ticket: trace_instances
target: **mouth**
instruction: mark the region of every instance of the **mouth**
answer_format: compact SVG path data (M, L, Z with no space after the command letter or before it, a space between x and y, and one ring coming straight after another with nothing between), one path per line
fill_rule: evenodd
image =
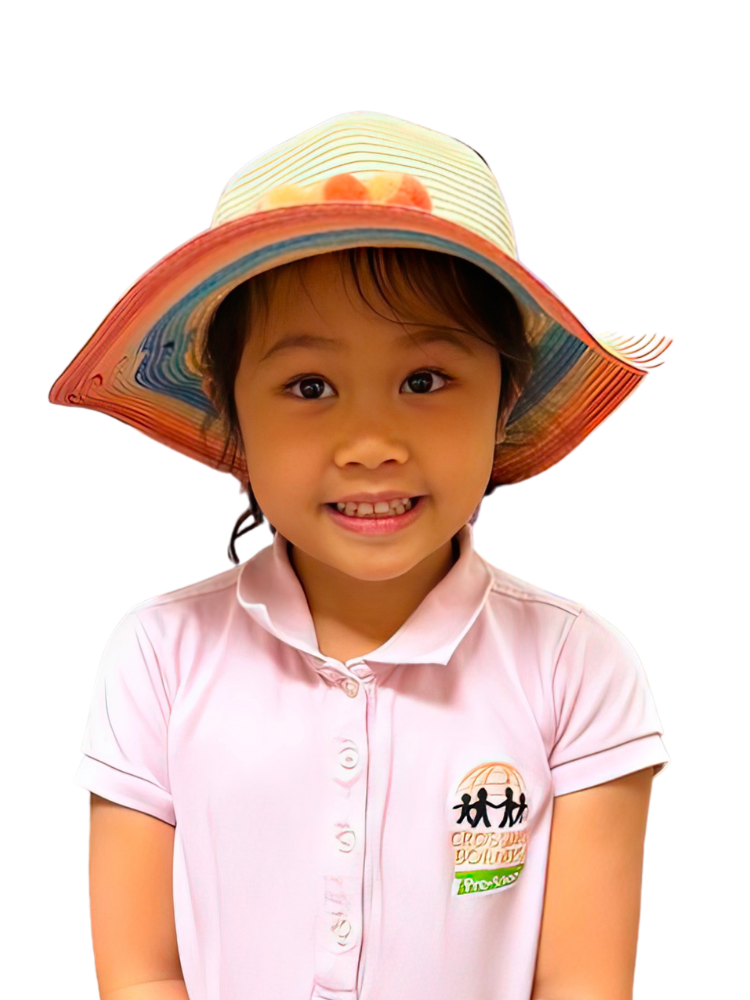
M405 530L419 519L427 501L427 496L403 497L389 501L369 502L349 502L329 503L324 505L329 509L329 517L341 528L362 538L390 536Z
M339 507L339 503L344 503L340 500L336 503L330 503L325 505L332 510L338 511ZM409 501L413 508L417 501L423 498L420 496L418 497L409 497ZM379 517L388 517L388 514L380 514ZM368 516L372 517L372 514Z

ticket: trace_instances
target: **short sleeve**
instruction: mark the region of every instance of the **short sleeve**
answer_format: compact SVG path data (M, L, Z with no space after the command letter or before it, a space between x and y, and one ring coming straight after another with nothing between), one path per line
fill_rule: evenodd
M596 785L653 765L655 776L671 762L662 739L663 729L642 663L629 641L613 626L585 607L577 616L567 635L554 670L552 684L556 723L555 736L549 759L554 795L560 795Z
M137 614L132 612L121 621L108 642L97 673L87 724L81 748L84 756L74 777L74 783L108 800L152 815L172 825L176 823L169 781L167 749L168 724L171 706L166 685L152 645Z

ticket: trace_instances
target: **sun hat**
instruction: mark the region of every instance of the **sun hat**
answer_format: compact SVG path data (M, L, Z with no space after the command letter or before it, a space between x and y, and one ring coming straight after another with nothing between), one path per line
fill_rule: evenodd
M225 185L209 227L155 263L121 298L50 390L50 402L103 411L182 453L235 476L246 485L244 457L224 458L224 429L209 398L199 365L197 347L217 306L234 287L261 272L304 257L357 246L412 247L456 255L483 268L513 294L521 309L528 337L537 350L532 374L509 416L503 440L496 447L492 481L497 485L522 481L553 466L583 441L640 383L672 341L655 335L630 340L591 334L552 291L518 261L515 236L504 197L486 160L469 145L442 133L384 113L354 112L331 118L270 149L241 168Z

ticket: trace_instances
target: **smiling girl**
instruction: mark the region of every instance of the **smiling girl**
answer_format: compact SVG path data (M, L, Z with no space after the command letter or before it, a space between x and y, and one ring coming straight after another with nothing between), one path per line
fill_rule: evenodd
M91 791L91 930L101 997L122 1000L456 1000L557 1000L582 996L618 1000L632 996L645 833L652 778L670 762L642 663L626 638L594 611L491 566L473 548L473 528L482 500L498 486L531 477L562 459L638 385L662 343L635 351L591 336L552 293L518 262L507 209L487 162L460 141L387 115L354 112L323 123L250 162L225 187L211 228L156 264L123 298L51 391L53 401L102 409L194 458L237 476L250 502L231 536L232 570L133 608L113 633L97 675L76 783ZM239 564L235 541L268 520L272 543Z

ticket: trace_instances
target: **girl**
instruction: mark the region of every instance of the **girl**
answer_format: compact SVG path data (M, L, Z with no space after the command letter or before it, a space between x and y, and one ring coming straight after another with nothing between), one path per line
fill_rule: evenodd
M232 570L146 603L128 613L111 638L98 673L76 781L91 792L91 897L94 950L101 996L125 1000L455 1000L553 1000L582 996L622 998L632 995L646 821L652 777L668 764L659 717L641 663L625 636L590 609L489 565L472 547L480 501L497 487L533 476L562 459L636 387L663 343L634 349L593 338L555 296L518 262L508 214L495 178L481 156L458 140L383 114L352 113L324 122L249 163L224 188L211 228L159 262L125 295L53 388L52 401L101 409L191 456L238 477L250 502L231 537ZM239 565L235 539L268 519L273 542Z

